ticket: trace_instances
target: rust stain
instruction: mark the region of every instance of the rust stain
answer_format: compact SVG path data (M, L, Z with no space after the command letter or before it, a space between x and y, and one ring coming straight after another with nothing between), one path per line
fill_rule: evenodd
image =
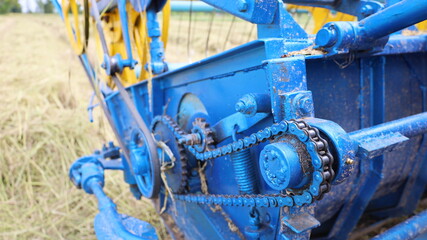
M427 34L427 31L423 31L411 30L406 29L402 31L402 35L405 36L415 36Z
M306 48L301 50L295 51L290 52L282 56L282 58L290 57L298 55L323 55L327 53L323 50L319 49L314 49L312 44L312 46Z
M289 76L289 72L286 66L282 66L281 69L280 69L283 74L279 77L279 81L282 82L288 82L290 81Z

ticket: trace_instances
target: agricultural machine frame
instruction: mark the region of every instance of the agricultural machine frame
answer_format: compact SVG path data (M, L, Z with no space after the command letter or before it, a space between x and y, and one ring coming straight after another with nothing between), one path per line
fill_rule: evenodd
M173 239L348 239L364 214L379 220L413 213L424 192L427 181L427 87L427 38L413 25L427 19L427 0L386 1L346 0L203 0L208 4L257 25L258 39L194 63L175 69L165 61L162 36L156 15L166 5L165 1L136 0L99 1L85 2L85 12L93 18L101 43L102 66L107 81L100 81L93 65L89 61L76 29L68 28L76 49L101 106L116 135L119 146L112 144L93 154L79 159L71 166L70 177L74 184L97 197L100 211L95 220L95 229L98 239L157 239L156 231L147 223L118 213L113 202L103 192L105 169L123 170L125 180L136 198L146 197L152 200ZM320 7L356 16L358 21L327 22L314 36L306 33L287 11L286 4ZM423 212L379 235L375 239L412 239L427 231L427 213ZM129 29L130 10L143 14L148 40L145 49L149 60L137 70L137 61L132 46L135 41ZM99 14L104 11L116 11L120 18L123 50L113 53L102 24L106 21ZM64 18L69 10L53 1ZM143 74L148 80L136 82Z

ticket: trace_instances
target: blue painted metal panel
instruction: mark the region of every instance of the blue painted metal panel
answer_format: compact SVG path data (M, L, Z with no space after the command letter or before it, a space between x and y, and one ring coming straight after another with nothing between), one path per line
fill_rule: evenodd
M161 215L175 238L220 239L303 239L312 238L346 239L364 214L369 213L381 217L391 217L412 212L423 193L426 184L427 144L426 140L427 124L427 40L426 36L385 35L424 19L425 2L419 1L407 1L386 9L377 13L360 22L336 24L344 31L356 27L360 30L353 32L343 40L320 41L327 53L315 55L302 55L299 51L311 46L313 42L284 9L283 1L212 1L205 1L244 19L258 24L258 35L260 39L189 65L159 75L152 80L151 100L147 82L139 83L127 89L138 112L147 124L152 124L154 116L166 114L177 122L190 140L193 121L201 117L217 132L216 148L232 143L238 149L238 139L252 136L261 143L240 152L245 160L233 165L234 159L228 155L202 161L189 145L179 153L186 156L188 188L182 196L172 199L163 186L159 198L153 201L159 209L167 198L166 209ZM108 168L122 170L136 197L140 197L133 176L139 169L123 155L120 164L107 164L107 158L98 156L95 160L101 163L74 164L70 174L75 183L89 193L95 193L101 204L106 201L102 191L102 184L95 184L93 179L103 184L103 170ZM132 144L132 136L137 124L122 96L117 92L105 92L106 102L119 136L127 149ZM332 0L298 1L307 5L322 6L362 16L361 9L369 1L343 1L339 6ZM247 95L264 97L269 104L253 103L268 108L255 115L249 113L236 118L236 103L249 101ZM420 234L426 225L416 229L414 224L424 220L424 212L404 226L399 226L384 235L395 237L402 235L407 238L413 233ZM330 191L321 198L298 194L304 190L312 192L321 191L312 187L311 182L327 182L326 174L330 176ZM113 228L126 230L126 222L109 204L107 218L115 219ZM294 186L283 191L270 183L279 177L285 174ZM323 152L321 166L324 171L319 179L314 171L317 158L309 152ZM158 38L155 12L149 12L153 38ZM271 134L285 124L282 134L265 141L259 133ZM184 137L174 131L164 144L180 142ZM290 204L278 207L278 199L293 193ZM101 229L108 223L98 216L98 236L109 233ZM301 123L301 129L294 130L298 124L289 122L292 118L304 120L316 130ZM251 177L250 189L242 188L241 177L246 175ZM314 197L313 204L298 204L298 200L303 201ZM237 196L251 204L244 205L232 199ZM82 60L86 69L90 74L91 68L83 55ZM390 21L378 21L395 15L399 15ZM205 205L210 199L219 205ZM149 50L158 51L159 42ZM264 165L279 159L272 167ZM204 174L198 171L199 166L204 165ZM140 162L149 157L141 153ZM249 166L236 171L242 163ZM316 138L325 140L316 146ZM203 196L187 195L205 192ZM320 32L318 38L329 37ZM242 195L248 192L261 195ZM379 42L372 41L386 36ZM344 43L336 48L335 43ZM204 189L204 179L208 190Z

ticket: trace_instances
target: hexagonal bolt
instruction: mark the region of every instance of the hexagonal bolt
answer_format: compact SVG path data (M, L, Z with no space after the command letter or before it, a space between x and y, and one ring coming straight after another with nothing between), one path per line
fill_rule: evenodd
M309 115L314 111L314 107L312 99L310 95L301 93L302 94L297 94L295 98L294 98L292 102L294 107L299 115L305 116Z
M313 102L311 98L306 97L301 99L300 98L299 105L299 109L303 114L307 114L312 112L314 108L313 107Z
M361 14L366 17L371 15L375 13L376 11L373 6L372 6L369 4L365 4L361 9Z
M262 112L271 112L271 100L269 95L267 94L263 94L249 93L251 94L246 94L240 98L237 102L235 106L235 111L239 112L248 116L253 116L257 113Z
M246 0L238 0L236 4L237 4L237 7L238 11L243 12L247 11L248 7L248 2L247 4Z

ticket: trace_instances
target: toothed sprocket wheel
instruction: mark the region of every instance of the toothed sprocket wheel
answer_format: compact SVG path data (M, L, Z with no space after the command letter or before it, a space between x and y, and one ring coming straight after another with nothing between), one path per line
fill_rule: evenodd
M213 134L213 132L209 125L204 118L195 118L194 122L193 123L192 133L194 134L198 134L200 138L200 143L192 146L196 151L200 153L210 149L208 147L214 143Z
M152 127L152 131L157 141L161 141L167 145L175 157L175 161L173 167L164 171L166 178L167 184L170 189L173 193L182 193L186 192L187 186L187 177L188 173L187 168L187 160L184 146L178 143L177 137L173 134L177 131L181 131L178 127L174 128L174 121L168 116L157 116L153 121Z

